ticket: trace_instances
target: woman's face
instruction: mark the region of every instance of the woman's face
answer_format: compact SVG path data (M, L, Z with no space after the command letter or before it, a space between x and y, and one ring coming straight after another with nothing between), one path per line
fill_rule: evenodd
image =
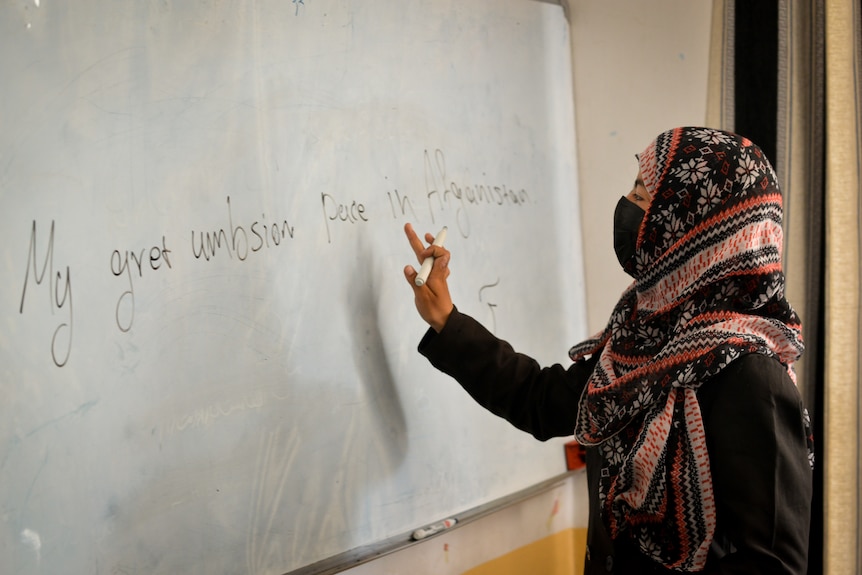
M625 197L645 211L646 211L650 204L651 198L644 185L642 176L640 170L638 173L632 189Z

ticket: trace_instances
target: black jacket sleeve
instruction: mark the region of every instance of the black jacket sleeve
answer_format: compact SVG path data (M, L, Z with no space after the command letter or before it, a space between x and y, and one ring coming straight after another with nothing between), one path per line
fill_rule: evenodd
M592 368L587 361L575 362L567 369L558 364L543 368L532 358L514 351L509 344L493 335L474 319L454 309L441 333L429 329L419 344L419 351L438 369L451 376L482 406L540 440L573 435L578 401Z

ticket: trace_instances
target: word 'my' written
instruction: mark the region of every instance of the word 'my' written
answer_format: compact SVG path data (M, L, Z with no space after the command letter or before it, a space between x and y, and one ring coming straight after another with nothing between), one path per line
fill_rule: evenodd
M19 309L19 313L23 314L31 272L33 279L38 286L46 279L46 271L48 281L50 308L52 314L55 309L64 309L68 304L68 316L66 320L58 325L54 331L51 341L50 351L54 364L59 367L63 367L67 362L71 352L73 329L73 313L71 279L70 268L66 265L65 278L60 271L54 272L53 254L54 250L55 224L52 219L46 254L42 262L41 273L38 269L38 254L36 245L37 235L37 227L35 219L32 226L26 271ZM63 344L62 338L58 338L62 331L65 338L65 348ZM61 298L60 291L63 284Z

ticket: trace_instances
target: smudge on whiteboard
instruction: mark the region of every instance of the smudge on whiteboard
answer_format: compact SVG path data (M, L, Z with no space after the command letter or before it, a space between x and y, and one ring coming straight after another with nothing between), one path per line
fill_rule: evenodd
M36 554L37 562L40 562L41 558L41 538L39 534L31 529L25 528L21 533L21 539L22 543L33 550Z

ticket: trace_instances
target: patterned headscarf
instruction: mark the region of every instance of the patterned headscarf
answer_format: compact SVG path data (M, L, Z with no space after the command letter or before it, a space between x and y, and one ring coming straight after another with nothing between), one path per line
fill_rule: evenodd
M702 570L715 532L715 505L704 431L696 389L744 354L757 353L778 359L795 381L793 365L803 351L800 320L784 297L784 278L781 266L782 238L782 198L773 169L761 150L747 139L731 133L705 128L679 128L660 134L638 158L641 175L651 200L637 238L636 256L627 262L635 282L624 292L603 332L569 350L573 360L600 353L598 363L580 400L575 435L582 444L598 446L603 456L600 485L601 513L614 539L624 533L648 556L667 567L684 571Z

